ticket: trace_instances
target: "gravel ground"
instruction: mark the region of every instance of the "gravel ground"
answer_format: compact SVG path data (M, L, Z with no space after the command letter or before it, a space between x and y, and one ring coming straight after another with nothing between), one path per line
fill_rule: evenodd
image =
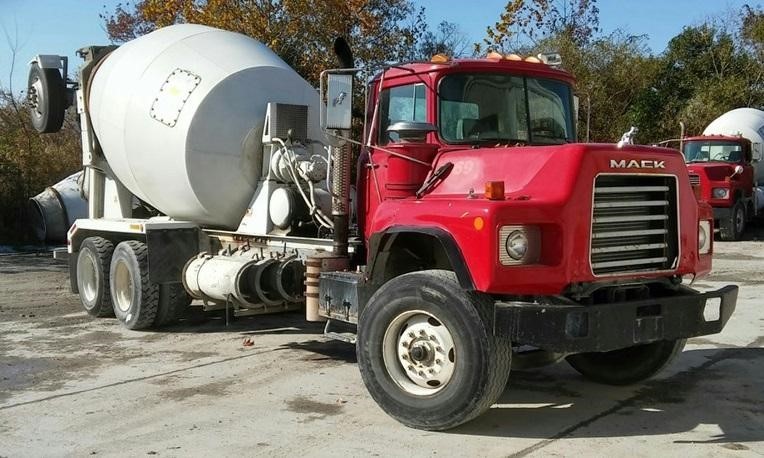
M385 415L368 396L358 374L353 346L323 339L321 325L306 324L298 313L241 319L227 325L220 316L196 315L173 327L155 332L133 332L122 329L113 319L92 319L80 310L78 298L69 292L66 268L44 255L0 255L0 457L73 455L252 456L582 456L763 456L764 450L764 316L761 299L764 294L764 241L764 230L739 243L717 243L713 275L696 283L701 290L736 282L741 288L737 311L722 334L691 340L677 361L652 381L629 387L604 387L586 381L564 363L530 372L512 372L509 385L497 405L477 420L444 434L407 429ZM242 345L245 338L252 338L253 346Z

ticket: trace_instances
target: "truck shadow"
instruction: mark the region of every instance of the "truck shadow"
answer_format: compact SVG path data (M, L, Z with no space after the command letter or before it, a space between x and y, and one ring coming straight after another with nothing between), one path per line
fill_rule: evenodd
M559 365L532 372L513 372L507 389L494 407L477 419L449 432L455 434L483 436L532 438L554 440L566 437L605 437L661 435L691 431L702 425L714 425L719 434L707 435L708 427L704 426L695 436L699 440L679 441L674 443L738 443L764 440L764 392L761 388L761 381L764 377L764 348L723 348L685 351L680 358L694 360L699 364L664 378L658 378L633 387L614 387L599 385L586 381L571 369Z
M147 330L143 332L204 334L211 333L238 333L244 337L262 334L282 334L323 335L324 323L316 323L306 322L304 312L292 312L249 316L245 317L226 317L225 311L205 312L193 306L178 323L154 329Z

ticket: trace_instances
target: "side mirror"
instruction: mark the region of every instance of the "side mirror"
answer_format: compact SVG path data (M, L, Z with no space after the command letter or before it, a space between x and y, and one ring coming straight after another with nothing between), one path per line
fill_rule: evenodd
M732 178L743 173L744 169L741 165L738 165L734 167L732 175L730 175L730 178Z
M352 125L352 95L353 75L350 73L328 73L327 76L325 105L323 105L324 117L324 128L331 129L350 130ZM324 100L322 93L322 101Z
M437 131L437 127L430 123L424 122L400 121L392 124L386 129L388 133L396 134L398 140L408 142L425 142L426 134L428 133Z

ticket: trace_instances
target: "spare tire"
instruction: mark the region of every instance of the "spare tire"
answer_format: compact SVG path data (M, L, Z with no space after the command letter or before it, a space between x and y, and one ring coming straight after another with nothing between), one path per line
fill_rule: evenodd
M29 108L33 127L40 133L51 133L58 132L62 126L67 105L66 85L58 69L41 68L35 61L31 66L28 79L27 94L27 101Z

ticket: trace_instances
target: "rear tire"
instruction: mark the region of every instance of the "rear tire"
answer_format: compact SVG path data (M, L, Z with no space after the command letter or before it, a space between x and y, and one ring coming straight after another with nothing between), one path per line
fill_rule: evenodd
M583 353L569 356L565 359L574 369L587 378L596 382L611 385L626 385L636 383L649 378L656 374L669 364L683 350L686 340L684 339L660 341L608 352Z
M49 133L58 132L62 126L67 106L66 86L58 69L42 69L37 62L31 64L28 78L27 97L33 127L40 133Z
M89 237L84 240L80 246L76 267L76 275L77 287L82 305L88 314L95 317L107 317L114 316L110 290L110 264L114 247L111 242L101 237Z
M493 301L485 295L464 291L451 271L431 270L405 274L390 280L373 295L359 318L357 345L358 363L363 380L372 397L385 412L406 426L428 430L446 430L471 420L489 408L505 389L511 365L511 341L493 335Z
M148 274L147 248L144 243L137 241L125 241L118 244L113 253L110 268L110 285L114 312L118 320L127 328L133 330L145 329L153 325L156 317L159 304L159 285L149 281Z
M191 302L191 298L187 293L182 283L169 283L160 286L160 291L158 308L155 320L153 325L158 327L172 324L182 317L187 308Z
M733 206L728 217L721 220L720 223L720 239L724 241L740 241L745 230L747 217L746 216L746 209L742 201L738 200Z

